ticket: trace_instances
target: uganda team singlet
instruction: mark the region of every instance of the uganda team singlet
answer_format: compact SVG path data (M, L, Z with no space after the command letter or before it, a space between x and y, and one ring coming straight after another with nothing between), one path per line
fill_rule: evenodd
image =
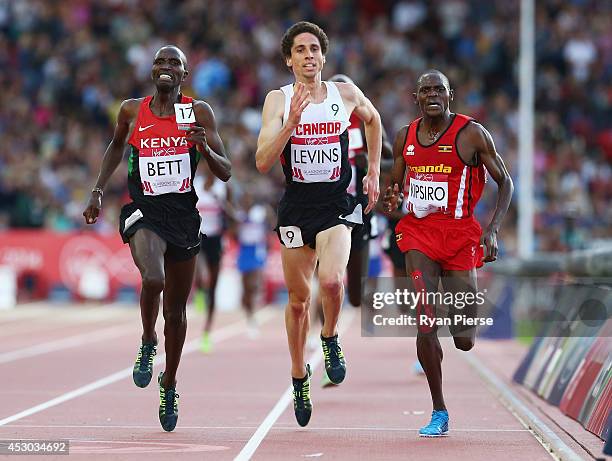
M433 215L455 219L467 218L473 215L474 208L482 193L486 179L486 171L482 163L475 166L467 165L459 156L457 149L457 137L461 131L473 118L455 113L452 122L435 143L428 145L423 145L419 142L417 134L418 128L422 122L422 118L414 120L409 126L402 153L406 166L403 211L417 218Z
M194 212L197 200L193 186L193 178L201 155L196 149L195 145L186 140L186 131L178 129L175 115L160 117L153 114L150 108L152 96L148 96L143 99L129 140L130 148L128 163L128 185L129 195L135 204L165 214L173 215ZM194 102L192 98L181 95L181 103L185 104Z
M351 169L348 158L349 137L348 133L349 119L346 109L336 85L330 82L323 82L327 89L326 99L320 104L309 103L302 113L300 123L294 130L281 155L281 162L286 180L286 190L283 199L294 203L321 204L345 195L351 179ZM285 104L283 123L287 120L293 91L293 84L281 88L285 96Z

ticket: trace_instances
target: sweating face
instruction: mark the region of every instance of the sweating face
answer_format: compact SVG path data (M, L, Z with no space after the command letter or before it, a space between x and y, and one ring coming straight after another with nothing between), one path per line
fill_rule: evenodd
M179 86L185 79L188 74L186 67L186 59L184 53L179 49L172 46L168 46L160 49L156 54L153 63L151 74L152 79L158 88L163 89L169 89Z
M417 91L414 95L416 103L418 104L423 114L432 117L436 117L445 113L449 108L449 104L452 99L452 90L450 89L448 81L444 75L439 73L429 73L421 76L417 83Z

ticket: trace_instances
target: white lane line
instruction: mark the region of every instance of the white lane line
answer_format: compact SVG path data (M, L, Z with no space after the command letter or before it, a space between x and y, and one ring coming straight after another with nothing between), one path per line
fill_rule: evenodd
M292 393L293 387L291 384L284 392L273 408L266 417L234 460L235 461L243 461L250 460L254 453L257 449L274 424L292 401ZM349 326L355 315L356 309L351 309L342 317L343 321L339 329L341 334ZM321 351L315 351L306 363L310 363L313 372L322 360L322 356Z
M553 459L560 459L564 461L582 461L584 458L580 456L575 452L551 429L517 397L510 387L505 383L481 361L472 354L461 354L466 361L472 366L487 383L492 392L523 426L531 432L534 437L545 449L550 454Z
M107 429L111 430L124 429L131 429L154 430L158 429L160 425L55 425L38 425L16 424L9 426L11 429L24 428L66 429ZM420 427L313 427L307 426L309 431L364 431L387 432L405 432L418 431ZM253 430L259 426L180 426L181 430ZM531 432L527 429L501 429L479 428L459 428L453 427L453 432L498 432L502 433L509 432ZM270 430L279 431L292 431L299 430L294 426L277 426Z
M0 427L29 416L43 411L101 388L128 377L132 375L133 366L124 369L79 388L61 395L55 398L0 420ZM212 333L213 341L220 342L245 331L245 321L239 321ZM199 337L184 345L182 357L199 349L200 339ZM258 311L258 318L262 324L274 316L274 312L268 309ZM161 364L165 363L165 352L156 357L156 364Z
M8 352L0 353L0 364L44 354L79 346L89 343L115 338L134 331L134 325L125 325L123 326L114 326L61 339L47 342Z

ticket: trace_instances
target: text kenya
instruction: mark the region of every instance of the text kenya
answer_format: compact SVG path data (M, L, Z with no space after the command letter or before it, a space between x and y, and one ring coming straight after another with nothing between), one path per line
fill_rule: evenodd
M187 146L188 142L184 136L177 137L155 138L144 138L140 139L140 148L159 148L170 147Z

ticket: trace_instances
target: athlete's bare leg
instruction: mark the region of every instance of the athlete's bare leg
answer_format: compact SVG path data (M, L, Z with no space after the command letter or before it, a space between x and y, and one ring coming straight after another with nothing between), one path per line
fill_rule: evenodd
M166 250L166 242L154 232L145 228L137 230L130 239L129 244L133 259L141 274L142 284L140 298L140 306L143 329L142 342L152 342L158 344L155 326L159 310L160 295L164 288L165 283L164 254Z
M211 264L207 262L207 266L209 275L208 299L207 314L204 329L205 332L210 333L212 326L215 311L216 303L216 289L220 268L220 264L218 263Z
M166 281L163 302L163 313L165 321L164 330L166 358L166 367L164 372L162 386L167 387L173 387L175 383L176 372L179 364L185 339L187 325L186 312L186 306L193 280L195 270L196 258L195 256L185 261L171 261L167 259L165 264L166 274Z
M435 328L428 332L419 327L417 335L417 356L425 372L430 390L434 410L446 410L442 388L442 370L441 365L443 357L443 351ZM413 287L418 293L423 288L426 293L437 292L441 271L439 264L417 250L409 250L405 255L408 278L412 281ZM432 308L435 316L435 306L427 306L421 305L420 311L427 307ZM417 315L419 312L419 307L417 307Z
M456 293L466 293L470 292L476 294L477 288L477 279L476 268L466 271L444 271L442 281L445 292ZM472 349L475 343L476 331L475 327L460 329L453 323L450 329L456 348L464 351L468 351ZM474 301L462 307L454 306L451 311L450 315L459 314L464 314L470 318L475 318L477 313L477 307Z
M260 280L260 270L256 269L242 274L243 287L243 291L242 302L244 308L248 319L252 317L254 313L255 298L257 294L258 281Z
M288 248L281 246L281 256L285 282L287 286L289 298L285 313L285 320L289 349L291 357L291 373L293 378L299 379L303 378L306 372L305 367L305 347L309 326L309 307L311 299L311 280L316 264L316 253L312 248L305 246L298 248Z
M347 284L348 298L351 305L356 307L360 306L362 301L363 285L362 281L363 277L367 275L367 271L369 260L369 240L361 248L355 247L351 247L347 268Z
M331 337L337 334L337 325L344 295L343 279L349 257L351 241L350 234L351 230L345 224L341 224L316 234L316 250L319 261L319 282L324 315L324 322L321 334L325 337Z

